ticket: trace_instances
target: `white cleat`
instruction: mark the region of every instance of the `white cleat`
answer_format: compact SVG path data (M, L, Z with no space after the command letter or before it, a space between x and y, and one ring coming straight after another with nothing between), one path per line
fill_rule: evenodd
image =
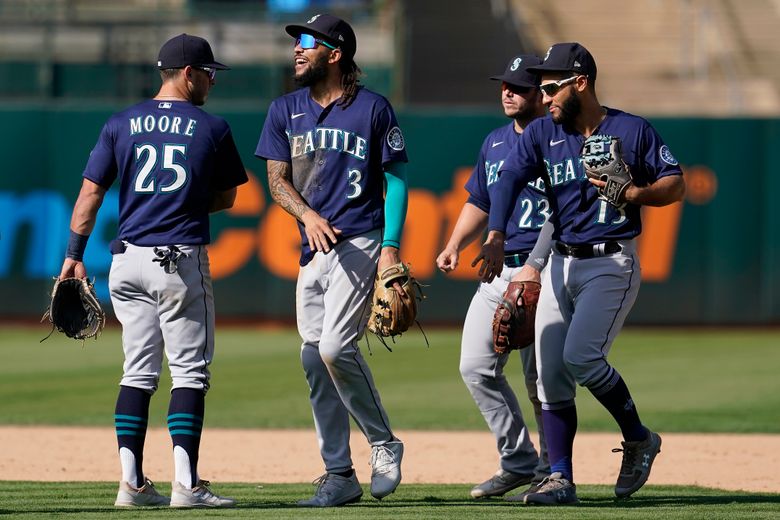
M374 446L372 450L370 465L372 466L371 487L371 495L377 499L382 499L395 491L401 480L401 469L400 467L403 456L404 447L401 441L395 440L382 445Z
M179 508L208 508L231 507L235 506L236 502L234 499L215 495L209 488L211 482L199 480L196 486L190 489L186 488L177 481L172 482L172 490L170 503L170 507Z
M152 481L147 478L143 486L139 488L135 488L125 481L121 481L114 506L118 507L132 507L155 506L168 506L170 502L169 498L159 494L156 490Z

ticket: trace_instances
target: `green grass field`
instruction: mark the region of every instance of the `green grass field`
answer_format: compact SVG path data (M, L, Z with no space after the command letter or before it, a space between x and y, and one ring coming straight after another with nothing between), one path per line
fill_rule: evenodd
M404 485L399 491L379 502L371 498L366 491L362 501L354 505L324 510L300 509L293 503L311 491L307 485L280 485L219 484L218 491L239 500L239 507L230 510L208 511L179 511L166 508L118 511L112 505L116 490L116 483L31 483L3 482L0 497L0 515L8 514L18 518L151 518L238 518L307 519L328 518L351 519L446 519L450 520L495 519L551 519L562 520L587 519L600 520L623 519L698 519L751 520L777 518L780 513L780 496L776 495L727 492L691 487L647 486L638 497L620 501L615 500L611 488L604 486L580 486L581 504L575 507L542 508L517 505L498 499L478 501L468 499L468 485ZM171 487L160 484L160 492L168 493Z
M609 486L580 486L581 506L569 508L527 508L499 500L471 501L467 485L405 485L379 504L367 494L359 504L331 510L301 510L292 504L312 491L311 485L220 483L215 491L239 499L240 507L232 510L197 512L162 509L117 511L112 507L117 483L66 483L0 482L0 514L23 518L166 518L353 518L478 519L482 518L629 519L747 519L780 518L780 494L743 493L688 487L646 486L636 498L616 502ZM609 359L627 380L644 421L660 432L717 432L780 433L780 382L776 376L780 360L780 331L628 329L621 334ZM99 340L81 344L57 334L40 344L48 328L4 326L0 340L0 424L98 425L111 428L122 359L119 330L110 328ZM298 357L299 341L295 331L221 327L217 333L217 354L212 368L213 382L207 401L207 427L272 428L313 428L306 387ZM373 355L362 345L395 428L440 430L485 429L484 423L458 374L459 330L430 330L428 348L419 333L405 334L388 353L376 340L371 342ZM613 420L586 391L579 391L579 431L617 431ZM163 427L170 379L164 376L151 413L151 425ZM523 389L519 357L510 362L507 372L517 389ZM526 418L534 421L530 406L522 400ZM159 490L168 493L170 484L160 483Z
M776 374L780 363L780 330L713 330L627 329L618 337L609 359L626 379L644 422L660 432L690 432L780 433L780 380ZM113 427L113 410L122 363L119 329L109 329L96 341L78 342L57 334L39 344L49 329L41 327L4 327L0 340L0 424L99 425ZM212 387L207 398L207 424L212 427L267 428L311 428L312 422L306 386L299 360L299 340L295 331L218 327L216 356L212 368ZM430 347L426 347L420 333L405 333L388 353L375 338L371 343L372 356L361 342L395 429L484 429L484 422L459 376L458 365L460 330L429 330ZM579 431L617 431L611 416L582 388L578 396ZM165 374L153 403L150 424L163 427L170 379ZM520 392L524 391L518 355L507 365L507 375ZM521 398L526 419L533 421L530 404Z

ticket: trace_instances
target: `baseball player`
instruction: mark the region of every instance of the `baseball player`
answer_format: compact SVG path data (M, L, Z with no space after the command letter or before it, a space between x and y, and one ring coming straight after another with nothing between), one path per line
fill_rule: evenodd
M537 453L531 440L517 398L503 373L510 353L499 355L494 350L490 323L510 280L519 275L525 264L524 278L539 281L541 268L545 265L550 247L549 232L540 242L538 250L532 251L542 228L550 215L550 207L541 185L529 184L521 192L507 227L505 243L504 270L489 283L481 283L471 302L465 319L461 348L460 371L464 381L495 437L500 458L500 468L491 478L471 489L472 498L500 496L517 487L531 483L531 492L549 473L541 416L541 403L537 397L536 383L537 379L535 355L532 347L520 350L527 391L537 417L541 458ZM538 74L529 72L527 68L541 64L541 59L532 55L519 55L510 60L504 74L490 79L501 81L501 101L505 115L513 121L494 130L485 138L475 168L465 187L469 195L446 247L437 257L437 267L447 274L458 266L460 251L484 232L499 170L525 128L531 121L545 114Z
M302 506L329 507L359 501L363 493L354 471L349 449L349 416L353 417L372 447L371 494L378 500L394 492L400 481L403 444L393 433L370 371L356 344L364 332L376 270L398 263L401 233L407 209L406 156L404 139L391 106L385 98L358 85L360 71L354 60L357 45L354 32L346 21L327 14L317 14L302 25L287 25L286 32L294 38L294 78L303 88L274 100L269 109L255 154L267 162L269 186L273 199L298 221L302 245L296 293L298 330L302 339L301 360L309 387L316 431L326 472L316 482L315 496L297 503ZM404 297L408 297L397 282L396 289Z
M83 172L83 183L72 214L70 238L60 277L87 277L82 257L106 191L118 180L119 198L118 239L111 243L113 258L108 280L113 309L123 328L124 369L114 415L122 475L115 506L228 507L235 504L234 500L215 495L197 473L200 439L204 421L205 395L211 385L209 368L214 352L214 302L206 245L210 242L209 213L232 207L238 186L248 180L227 122L202 110L218 70L229 68L215 60L207 40L183 33L167 41L160 50L157 63L163 83L157 96L113 115L104 126ZM164 353L167 358L173 382L168 413L168 427L172 439L175 471L171 498L160 495L143 472L143 452L151 397L158 387Z
M549 116L531 122L502 166L490 208L488 237L480 256L487 277L496 273L503 263L506 226L522 188L541 177L548 190L554 228L552 253L537 309L536 348L539 398L552 472L536 492L523 497L526 504L569 504L578 502L572 466L573 443L577 425L575 401L576 384L586 387L613 416L621 429L623 459L615 489L617 497L628 497L645 483L661 444L661 437L644 426L624 380L607 359L608 352L636 298L641 278L635 238L641 232L640 205L663 206L682 199L685 187L680 166L662 139L645 119L600 105L595 93L596 66L591 54L579 43L559 43L549 49L542 65L530 69L540 72L544 104L548 106ZM619 137L622 141L623 157L634 179L614 206L596 191L606 183L586 178L580 157L584 140L594 134Z

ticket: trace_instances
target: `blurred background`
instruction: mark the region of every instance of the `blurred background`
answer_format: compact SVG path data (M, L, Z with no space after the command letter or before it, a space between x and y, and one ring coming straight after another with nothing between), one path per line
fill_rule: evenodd
M466 197L463 187L487 132L507 122L500 106L499 84L487 78L502 72L511 57L522 52L543 55L552 42L579 41L593 53L599 69L597 89L601 103L647 117L662 135L685 170L689 190L684 202L665 208L645 208L639 245L644 286L627 323L654 325L777 325L780 321L780 207L773 201L780 188L774 162L780 142L780 0L461 0L120 0L0 0L0 254L0 319L38 319L46 305L52 277L58 274L67 241L70 215L86 160L108 115L157 92L160 80L155 65L160 44L182 31L208 38L218 59L233 69L218 75L206 109L227 119L253 181L241 188L236 207L213 217L211 256L219 319L293 322L299 235L292 219L271 202L265 182L265 164L253 155L270 100L292 89L292 40L282 29L286 23L301 23L317 12L331 12L350 21L359 39L356 60L364 72L363 84L391 99L405 135L410 161L410 207L401 252L426 287L421 322L459 325L477 282L469 263L479 249L474 245L463 253L461 268L447 278L436 271L434 261L449 235ZM109 304L106 281L111 259L107 244L115 236L117 197L113 190L107 196L84 259L104 303Z

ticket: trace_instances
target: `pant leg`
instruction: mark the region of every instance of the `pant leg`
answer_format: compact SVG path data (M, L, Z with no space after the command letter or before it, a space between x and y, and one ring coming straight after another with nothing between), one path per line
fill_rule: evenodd
M491 323L496 308L514 271L505 267L503 274L490 284L481 283L472 300L465 319L461 347L460 370L462 378L495 438L500 456L500 465L502 469L518 474L533 474L538 462L538 456L530 437L516 396L505 376L504 369L511 354L498 355L494 350Z
M394 437L371 372L360 352L357 343L364 333L379 253L381 236L377 230L367 234L351 238L340 243L325 257L329 261L324 299L325 311L319 349L320 355L328 370L342 402L372 445L379 445L391 441Z
M310 391L309 396L321 455L327 472L342 472L352 467L351 453L349 444L350 434L349 414L338 393L328 370L320 355L319 348L325 310L324 304L325 262L324 255L317 253L312 261L300 270L296 288L297 324L299 333L302 339L301 352L301 361Z

